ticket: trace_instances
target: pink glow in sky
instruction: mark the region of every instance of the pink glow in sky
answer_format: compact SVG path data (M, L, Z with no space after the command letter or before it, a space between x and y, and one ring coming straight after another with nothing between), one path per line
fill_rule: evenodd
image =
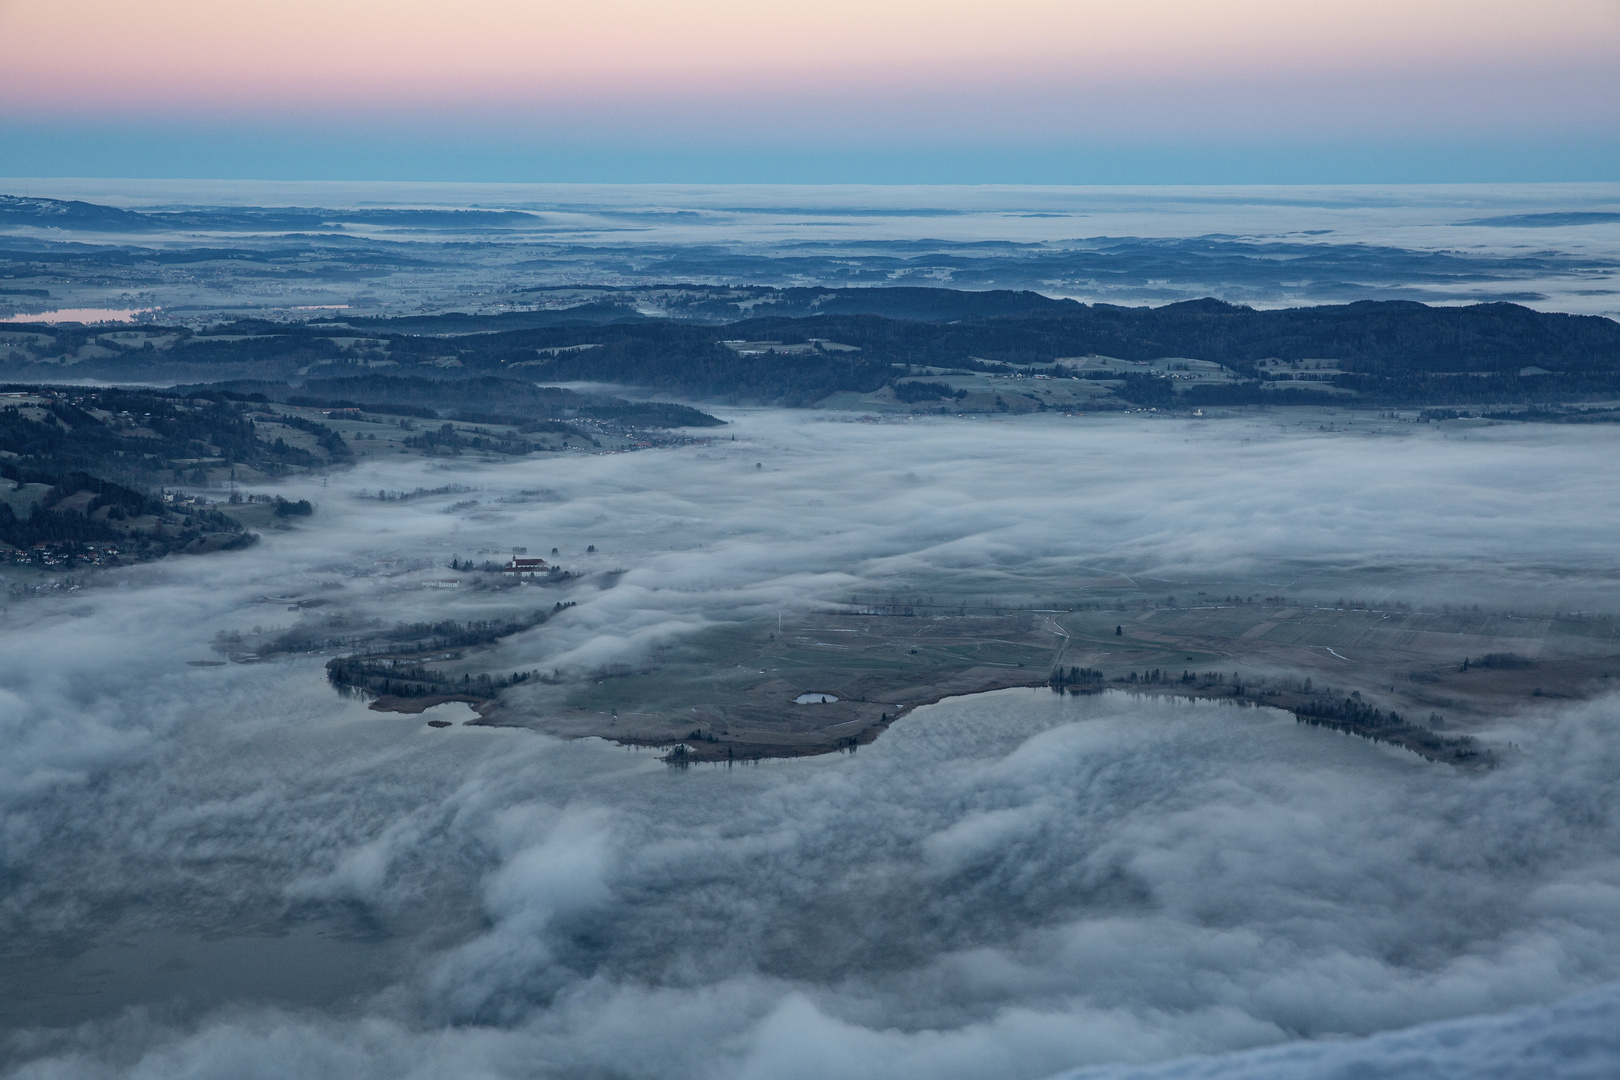
M1367 0L1337 3L1285 0L930 0L589 0L145 0L0 0L0 118L298 118L525 117L544 129L581 131L604 122L625 133L785 123L798 130L1036 133L1053 129L1126 131L1145 123L1258 130L1334 122L1372 129L1444 125L1530 129L1549 122L1614 129L1620 112L1620 2L1611 0Z

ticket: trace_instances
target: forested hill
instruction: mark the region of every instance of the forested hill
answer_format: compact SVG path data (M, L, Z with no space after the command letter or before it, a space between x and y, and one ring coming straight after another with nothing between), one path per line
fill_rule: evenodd
M1262 311L1206 299L1147 309L1084 304L1020 292L965 292L941 289L786 290L672 286L639 292L596 290L581 307L532 313L548 325L514 325L504 316L417 316L409 319L295 324L240 322L202 332L151 328L122 332L66 327L0 331L0 371L44 382L54 375L145 381L312 380L368 373L455 380L494 374L541 383L584 381L645 386L698 398L808 404L840 391L871 392L906 376L995 371L1079 370L1074 358L1107 357L1140 364L1178 357L1222 365L1220 385L1158 387L1091 370L1085 378L1113 378L1121 401L1157 400L1173 389L1179 401L1217 403L1287 400L1312 391L1354 393L1373 403L1396 405L1584 400L1620 396L1620 323L1600 317L1542 313L1510 303L1438 308L1405 301ZM633 302L682 316L650 319L630 308ZM1287 363L1312 369L1307 389L1299 372L1278 372Z
M686 405L655 401L633 402L607 395L588 394L495 375L475 375L453 379L366 374L310 379L297 385L259 380L235 380L209 385L178 386L174 390L187 393L223 393L236 400L271 401L328 409L359 409L376 413L438 419L448 417L520 424L541 421L599 420L633 428L714 427L723 424L718 418Z
M951 344L989 359L1028 363L1041 354L1102 355L1140 361L1172 356L1211 360L1248 373L1262 360L1333 359L1344 369L1383 375L1418 372L1504 371L1529 365L1552 366L1559 370L1610 369L1620 365L1620 323L1599 317L1541 313L1515 304L1487 304L1464 307L1432 307L1410 302L1363 302L1340 306L1260 311L1207 299L1153 309L1098 306L948 328Z
M392 357L435 356L452 350L463 369L520 371L536 380L612 382L661 388L703 398L737 397L805 405L838 390L871 391L917 370L1030 371L1062 359L1095 356L1142 362L1171 357L1213 361L1231 370L1238 383L1194 389L1207 400L1237 403L1292 392L1262 385L1275 361L1331 361L1336 374L1324 383L1396 404L1435 404L1475 398L1490 401L1574 399L1620 395L1620 324L1598 317L1542 313L1510 303L1441 308L1397 301L1265 311L1204 300L1148 309L1058 301L1028 293L974 293L921 289L821 290L826 314L742 319L718 327L671 319L533 328L447 338L422 336L394 341ZM1153 387L1122 387L1123 397L1153 396ZM784 295L784 306L803 306L806 297ZM859 313L862 303L890 314ZM783 305L750 305L753 312ZM895 317L898 308L916 317Z

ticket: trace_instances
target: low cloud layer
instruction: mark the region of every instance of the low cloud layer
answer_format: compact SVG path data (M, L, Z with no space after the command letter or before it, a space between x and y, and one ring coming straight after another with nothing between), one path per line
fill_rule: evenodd
M1521 748L1496 772L1474 776L1257 710L1011 691L924 708L854 756L675 772L632 750L378 715L326 688L318 657L201 668L215 630L296 622L283 597L321 594L342 610L407 619L475 610L479 593L415 587L452 556L523 546L588 572L624 569L614 588L584 582L568 615L504 644L503 655L548 668L636 660L742 615L769 616L892 589L1029 600L1112 575L1167 581L1273 580L1298 590L1364 583L1463 602L1559 603L1612 589L1612 432L1521 427L1404 436L1283 430L1270 420L1222 424L1044 419L865 425L759 411L733 415L739 440L701 449L467 467L453 475L404 464L297 491L322 503L310 527L246 551L131 568L75 595L11 601L3 616L0 935L21 963L6 985L9 1069L16 1076L1044 1076L1078 1066L1146 1062L1378 1031L1543 1003L1620 979L1620 835L1607 794L1620 778L1619 702L1606 700L1505 721L1491 737ZM355 500L349 488L439 486L452 479L479 492L392 505Z
M1620 1050L1620 986L1612 984L1547 1007L1527 1008L1503 1015L1418 1026L1412 1030L1352 1041L1298 1044L1220 1057L1185 1060L1143 1068L1113 1066L1077 1070L1054 1080L1304 1080L1375 1075L1386 1080L1430 1080L1437 1077L1559 1077L1568 1080L1597 1080L1612 1075Z

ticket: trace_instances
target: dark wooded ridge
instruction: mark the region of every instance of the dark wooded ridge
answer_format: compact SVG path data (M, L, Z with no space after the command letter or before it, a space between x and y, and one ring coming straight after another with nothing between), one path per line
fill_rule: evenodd
M1598 400L1620 395L1620 324L1602 317L1544 313L1507 302L1445 308L1400 301L1261 311L1208 299L1151 308L1087 305L1026 292L899 288L751 290L750 310L779 310L794 315L719 321L720 305L693 305L702 318L652 319L623 304L600 301L567 309L486 317L455 314L290 324L245 320L198 333L171 329L166 348L133 348L84 327L30 328L47 342L1 358L7 371L41 378L63 369L44 361L95 342L116 355L74 364L74 374L105 378L227 380L229 389L336 402L507 412L590 415L631 423L691 426L713 421L674 405L564 399L568 392L536 388L534 383L592 381L648 386L696 398L806 405L839 391L868 391L941 372L1052 373L1058 359L1101 355L1138 363L1171 357L1213 361L1230 369L1228 381L1187 385L1149 373L1088 373L1109 383L1115 402L1139 405L1308 404L1324 401L1324 387L1374 406L1521 405ZM317 367L300 390L285 385L313 363ZM383 356L396 376L378 376L369 366ZM433 381L420 385L388 381L400 376Z

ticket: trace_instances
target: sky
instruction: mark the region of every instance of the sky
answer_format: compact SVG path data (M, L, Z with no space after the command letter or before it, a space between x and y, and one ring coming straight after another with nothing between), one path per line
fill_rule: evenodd
M0 40L15 43L0 70L0 175L572 182L1251 183L1607 180L1620 178L1620 6L1611 0L1429 0L1338 3L1052 0L826 0L564 3L529 0L270 0L250 5L184 0L0 0Z

